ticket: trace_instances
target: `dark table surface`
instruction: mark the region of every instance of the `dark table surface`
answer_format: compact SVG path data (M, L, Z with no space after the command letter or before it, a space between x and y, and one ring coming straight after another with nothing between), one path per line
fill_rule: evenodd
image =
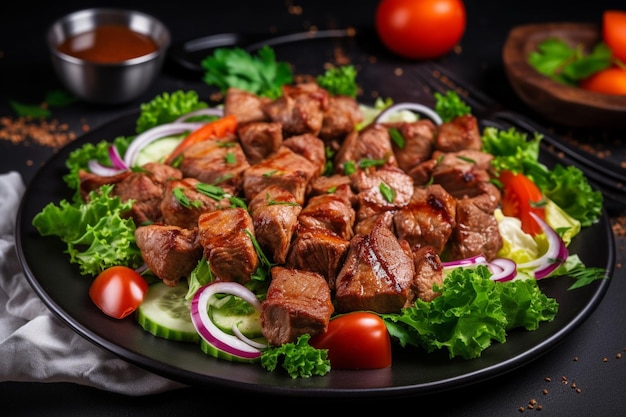
M327 406L348 405L350 412L362 412L374 405L402 407L403 412L422 412L426 406L439 416L507 416L540 412L544 416L588 415L621 416L626 405L626 302L626 274L623 269L625 238L616 232L615 238L617 261L610 285L601 302L584 323L546 353L532 361L493 378L449 391L411 397L316 400L289 398L235 391L220 387L192 387L153 396L131 397L67 383L0 383L0 414L8 410L18 415L109 416L115 415L166 416L205 414L227 411L232 413L261 412L269 407L271 412L298 413L313 402L316 409ZM179 1L159 4L144 1L106 2L102 6L117 5L146 11L160 18L171 30L174 43L200 36L225 32L241 32L270 35L308 30L312 25L322 30L353 27L365 33L373 29L373 16L378 1L244 1L216 4ZM623 2L600 0L584 4L561 1L467 1L466 5L468 19L466 32L458 50L438 59L438 63L490 95L506 106L547 124L516 97L507 80L502 65L501 52L506 36L512 27L526 23L600 21L603 9L625 8ZM54 20L71 11L100 4L73 1L37 7L25 3L15 4L13 13L1 13L0 22L0 116L15 116L9 105L10 100L26 103L40 103L46 92L60 87L51 69L45 44L45 31ZM65 108L53 109L53 118L69 126L70 131L78 135L87 130L93 130L138 108L139 104L165 91L196 89L206 100L214 90L203 83L198 75L182 71L169 61L156 84L135 102L113 108L94 106L79 102ZM0 139L0 171L17 170L28 183L37 170L55 152L55 148L32 140L14 142ZM583 132L549 125L563 136L572 136L585 146L611 148L608 157L624 162L626 147L620 138L607 140L607 133L599 129ZM387 55L374 38L364 48L369 56L376 56L378 61L399 68L413 64ZM325 57L299 55L303 63L299 70L321 72L323 63L333 60L333 51L330 47ZM617 225L619 213L610 213L612 223ZM528 408L533 399L542 407ZM394 81L383 78L382 84Z

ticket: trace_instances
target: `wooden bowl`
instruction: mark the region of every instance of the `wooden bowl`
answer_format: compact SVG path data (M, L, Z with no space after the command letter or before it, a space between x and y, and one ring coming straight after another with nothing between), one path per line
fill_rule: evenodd
M528 62L528 57L531 52L536 51L539 44L548 38L558 38L568 42L571 46L582 45L588 53L601 39L601 30L599 25L587 23L549 23L517 26L510 31L503 49L503 60L506 73L512 87L523 101L546 119L555 123L569 127L592 128L626 128L626 96L609 95L591 92L575 87L564 85L537 72Z

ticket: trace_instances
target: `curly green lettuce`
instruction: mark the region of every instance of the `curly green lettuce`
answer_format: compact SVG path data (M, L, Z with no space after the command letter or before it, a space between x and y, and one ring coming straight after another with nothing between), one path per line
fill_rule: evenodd
M504 282L496 282L490 279L491 274L486 265L480 265L474 268L455 268L446 275L443 285L433 287L442 294L430 302L419 300L411 307L403 309L400 314L382 314L391 336L398 340L401 346L410 345L423 348L429 353L439 349L447 349L450 358L459 357L466 359L476 358L494 342L505 343L507 332L518 327L535 331L541 322L554 320L558 309L557 301L544 295L534 279L520 279Z
M193 111L203 109L208 107L208 103L201 101L196 91L192 90L186 92L182 90L178 90L171 93L166 92L153 98L151 101L141 104L141 112L136 123L136 133L138 134L159 125L172 122L179 117Z
M262 352L261 357L261 365L268 371L275 371L279 365L294 379L300 377L307 378L315 375L324 376L330 371L331 367L327 349L317 349L309 345L310 334L303 334L293 343L286 343L281 346L267 349Z
M124 214L128 212L132 206L132 201L122 202L120 198L110 196L113 185L104 185L97 191L92 191L89 196L89 202L83 204L70 202L63 200L57 205L50 203L33 218L32 224L42 236L58 236L67 246L66 253L70 254L70 262L78 265L82 275L96 275L109 267L117 265L126 265L135 269L143 264L141 253L135 242L134 234L136 227L132 218L125 218Z

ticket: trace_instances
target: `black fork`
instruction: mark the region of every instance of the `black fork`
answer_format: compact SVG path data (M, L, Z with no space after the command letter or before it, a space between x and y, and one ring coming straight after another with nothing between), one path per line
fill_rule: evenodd
M593 187L603 193L607 210L616 212L620 212L626 209L626 170L616 164L581 150L560 138L542 126L522 115L505 109L502 105L484 93L470 85L461 81L449 71L435 63L422 63L412 74L416 75L421 82L430 89L431 93L438 92L444 94L450 90L456 91L459 96L472 108L472 113L488 125L490 120L499 126L512 127L531 135L536 132L542 135L541 147L543 151L552 156L564 165L575 165L581 170Z

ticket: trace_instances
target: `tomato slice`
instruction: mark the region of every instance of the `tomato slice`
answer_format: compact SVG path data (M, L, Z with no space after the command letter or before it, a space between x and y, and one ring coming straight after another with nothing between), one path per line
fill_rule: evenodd
M514 173L505 169L499 176L499 180L502 184L502 197L501 201L502 211L504 215L521 219L521 227L524 232L533 235L541 234L543 231L540 226L529 213L534 213L545 221L545 201L542 193L533 181L521 173Z
M142 302L148 289L148 284L140 274L133 269L125 266L114 266L106 269L98 275L92 283L89 289L89 295L93 302L107 315L119 319L124 318L136 310Z
M328 349L328 358L333 369L376 369L390 367L392 361L391 340L383 319L374 313L366 312L351 312L337 317L331 320L325 333L313 336L310 341L311 346L320 349Z

